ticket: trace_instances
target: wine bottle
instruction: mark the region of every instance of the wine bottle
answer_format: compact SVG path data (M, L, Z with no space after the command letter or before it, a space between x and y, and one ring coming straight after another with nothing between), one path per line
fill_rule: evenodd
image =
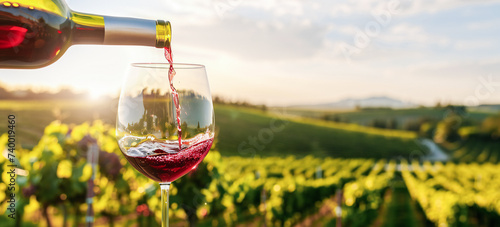
M72 11L63 0L13 0L0 3L0 68L20 68L25 69L40 68L51 64L58 60L70 46L77 44L126 45L134 45L151 46L159 48L170 48L171 28L169 21L102 16Z

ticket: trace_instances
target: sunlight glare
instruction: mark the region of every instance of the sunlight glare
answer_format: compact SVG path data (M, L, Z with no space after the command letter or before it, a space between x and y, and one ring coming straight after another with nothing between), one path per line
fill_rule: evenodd
M96 100L106 95L106 88L98 87L93 87L88 89L89 97L90 99L95 100Z

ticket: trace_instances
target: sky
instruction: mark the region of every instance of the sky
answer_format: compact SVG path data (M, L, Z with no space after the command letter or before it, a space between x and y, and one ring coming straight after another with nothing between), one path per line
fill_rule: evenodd
M172 45L175 62L204 64L206 67L213 95L219 95L231 99L269 105L285 105L332 102L346 98L360 98L372 96L386 96L424 105L433 105L437 102L471 105L483 103L500 103L500 1L432 0L356 0L342 1L320 0L146 0L137 1L127 0L66 0L72 10L103 15L169 20L172 24ZM71 47L59 61L45 68L33 70L12 70L0 69L0 82L10 89L32 87L47 89L57 89L69 87L79 91L89 90L94 96L101 94L117 95L130 64L134 62L165 62L162 50L149 47L80 45Z

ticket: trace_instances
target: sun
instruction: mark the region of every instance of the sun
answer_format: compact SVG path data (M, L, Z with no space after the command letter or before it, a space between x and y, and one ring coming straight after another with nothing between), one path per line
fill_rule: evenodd
M99 99L105 95L107 94L107 90L105 88L99 87L92 87L88 89L89 97L90 99L95 100Z

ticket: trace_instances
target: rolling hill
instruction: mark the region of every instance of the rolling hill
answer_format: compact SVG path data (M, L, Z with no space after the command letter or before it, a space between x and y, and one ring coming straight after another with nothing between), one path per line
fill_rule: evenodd
M365 108L379 108L377 107L393 108L397 109L402 108L410 108L418 106L412 103L406 102L392 98L384 96L374 96L376 97L360 98L356 99L352 98L343 99L339 101L335 102L327 103L316 104L296 105L290 107L297 108L301 108L324 109L355 109L356 107Z
M222 105L215 105L217 136L217 148L223 155L232 156L282 156L289 155L304 156L309 155L339 157L389 158L401 156L408 157L409 153L420 148L413 141L412 134L404 131L397 131L383 130L353 125L328 122L311 119L288 118L274 114L265 113L259 110ZM65 101L1 101L0 106L0 115L5 116L15 113L17 121L17 140L24 147L30 148L36 144L43 133L44 127L54 120L59 119L64 123L75 124L98 119L110 124L114 124L116 111L111 103L77 103ZM6 122L0 122L0 133L4 133L6 129Z

